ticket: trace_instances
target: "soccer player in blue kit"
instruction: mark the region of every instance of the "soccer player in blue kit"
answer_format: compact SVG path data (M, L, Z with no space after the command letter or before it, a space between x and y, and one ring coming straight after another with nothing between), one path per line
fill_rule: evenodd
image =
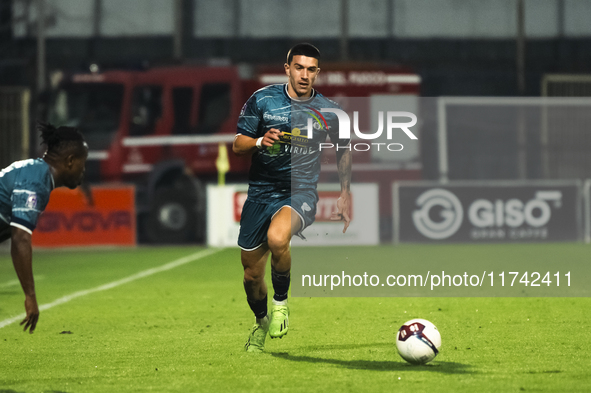
M39 216L47 206L51 191L57 187L64 186L73 189L80 185L85 171L85 163L88 156L88 147L82 135L77 129L70 127L62 127L56 128L48 124L42 124L38 127L41 133L42 143L48 146L43 158L18 161L0 171L0 242L11 239L11 254L14 267L25 295L25 306L26 316L21 323L31 334L35 330L39 316L39 311L36 298L32 266L32 252L31 237Z
M325 142L327 134L335 145L342 147L336 150L338 174L341 185L341 194L331 219L344 221L343 234L349 225L351 164L350 140L339 140L337 118L331 113L320 113L320 108L338 108L337 104L312 89L320 70L319 65L320 52L312 44L298 44L291 48L284 66L289 83L268 86L255 92L244 105L239 118L233 150L237 155L252 155L248 195L242 211L238 244L241 249L241 259L244 270L244 286L248 303L256 319L245 346L246 352L263 352L267 333L273 338L282 338L289 330L289 312L287 297L290 281L291 258L290 243L292 235L302 236L302 231L314 221L318 196L316 188L320 171L320 155L319 144ZM268 315L267 287L264 278L268 255L271 254L272 282L274 292L271 315ZM299 131L306 128L307 118L314 112L323 115L309 139L309 133Z

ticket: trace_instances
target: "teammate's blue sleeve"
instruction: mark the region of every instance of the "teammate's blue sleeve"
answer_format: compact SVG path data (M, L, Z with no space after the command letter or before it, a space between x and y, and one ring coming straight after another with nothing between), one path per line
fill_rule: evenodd
M261 118L261 113L260 109L257 104L257 99L256 95L252 95L249 99L244 105L240 113L237 126L237 134L242 134L254 138L258 137L259 125Z
M39 216L44 210L48 203L50 190L48 190L46 186L41 183L25 179L21 179L15 183L12 196L12 216L11 225L18 227L30 233L35 229Z

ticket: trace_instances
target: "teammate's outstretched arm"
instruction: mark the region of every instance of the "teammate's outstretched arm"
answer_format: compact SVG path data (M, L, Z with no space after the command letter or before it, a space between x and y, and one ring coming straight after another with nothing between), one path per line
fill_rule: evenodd
M34 333L39 316L39 311L36 298L34 281L32 267L32 255L31 234L17 227L12 227L12 235L11 254L14 267L25 295L25 304L26 318L19 324L24 326L25 332L28 328L30 333Z
M237 134L234 140L233 145L233 152L238 155L250 155L259 149L273 146L280 138L283 134L280 130L272 128L263 135L265 136L258 138L252 138L248 136L240 134Z
M337 211L331 215L331 220L340 221L345 221L343 233L345 233L350 223L350 205L351 201L350 194L351 174L352 166L352 155L350 149L337 150L337 166L339 178L341 186L341 194L337 202Z

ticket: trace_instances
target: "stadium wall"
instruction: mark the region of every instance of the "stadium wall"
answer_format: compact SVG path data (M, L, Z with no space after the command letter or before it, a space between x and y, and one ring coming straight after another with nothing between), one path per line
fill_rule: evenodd
M411 68L421 75L423 81L421 92L422 96L456 95L513 96L518 94L515 67L515 41L510 39L407 38L351 38L349 44L349 61L397 63ZM106 68L124 67L129 69L172 62L173 41L171 36L120 37L82 38L48 38L47 43L47 70L87 70L88 65L95 62ZM544 73L591 73L591 38L545 39L528 39L526 46L526 96L540 96L540 81ZM185 62L204 61L211 59L225 59L231 63L277 64L279 68L284 60L286 49L302 39L284 38L192 38L185 44ZM0 64L0 85L35 85L35 62L36 44L34 39L21 38L7 41L0 41L0 50L3 54L3 60ZM332 61L340 59L339 40L335 38L310 39L321 48L324 60Z

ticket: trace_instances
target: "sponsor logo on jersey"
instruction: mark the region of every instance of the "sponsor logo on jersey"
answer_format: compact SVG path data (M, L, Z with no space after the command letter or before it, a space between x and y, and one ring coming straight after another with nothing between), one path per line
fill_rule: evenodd
M289 144L300 147L306 147L311 142L306 135L302 135L302 131L298 127L291 129L291 132L283 132L283 136L281 137L279 142L282 143Z
M266 112L263 114L263 118L268 121L273 121L288 122L289 120L287 116L283 116L273 115L267 112Z

